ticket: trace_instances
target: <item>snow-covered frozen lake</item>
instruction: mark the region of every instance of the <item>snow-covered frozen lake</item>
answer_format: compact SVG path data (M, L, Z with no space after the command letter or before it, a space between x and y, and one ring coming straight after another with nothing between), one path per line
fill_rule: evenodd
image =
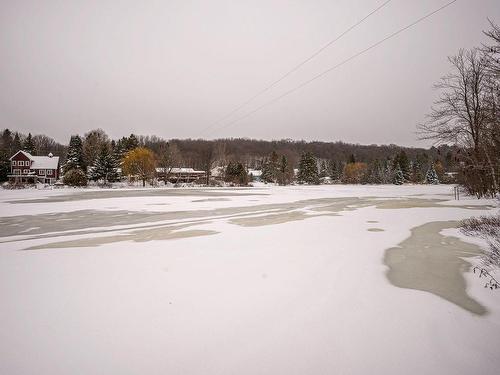
M337 185L214 189L34 190L0 191L0 374L253 374L497 374L500 368L500 292L484 289L484 281L471 272L483 244L477 239L464 238L455 227L460 219L497 212L496 202L469 198L453 201L452 186L355 186Z

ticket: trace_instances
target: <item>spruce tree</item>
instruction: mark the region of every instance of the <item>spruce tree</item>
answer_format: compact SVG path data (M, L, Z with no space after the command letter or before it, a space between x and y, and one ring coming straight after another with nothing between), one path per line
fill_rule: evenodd
M278 179L279 165L279 158L277 153L274 150L269 157L263 161L261 180L267 183L276 183Z
M434 167L434 164L432 163L426 174L426 183L429 184L439 184L439 181L438 176Z
M13 139L11 131L9 129L5 129L2 133L1 140L1 150L10 157L11 156L16 152L19 150L13 150L12 146L13 144Z
M248 185L248 174L246 169L242 163L229 161L225 171L225 181L240 185Z
M31 133L30 132L24 141L23 146L23 150L31 154L34 154L35 152L35 146L32 137Z
M107 145L103 145L92 167L90 174L90 179L96 181L102 180L105 183L116 181L117 177L116 165L115 160L111 154Z
M368 168L367 172L362 180L362 183L375 184L381 184L383 179L382 174L382 167L380 164L379 160L375 159L375 160L371 162L368 166Z
M64 174L70 170L75 169L80 169L85 172L86 170L86 166L84 161L83 152L83 143L81 137L77 135L75 136L71 136L70 141L68 148L67 155L67 159L66 163L64 167Z
M396 156L394 160L394 169L399 163L399 166L403 174L403 175L405 182L410 181L411 177L411 172L410 163L408 158L404 150L401 150Z
M2 148L1 150L0 148L0 182L7 181L8 177L7 177L10 172L10 159L9 161L10 156L8 152Z
M299 163L298 178L299 183L312 184L319 184L319 177L316 159L313 154L309 152L302 153Z
M411 181L418 184L423 182L424 178L421 168L420 164L419 164L418 160L415 160L412 164L411 168L412 172L411 177Z
M13 142L12 143L13 153L14 153L22 149L22 145L19 133L17 131L14 136Z
M291 167L288 162L288 160L285 155L282 155L279 168L278 175L278 183L281 185L287 185L291 183L293 179L293 171Z
M393 184L398 185L402 185L404 182L404 176L400 166L398 165L400 164L396 164L395 171L393 179Z
M131 133L126 142L126 151L130 151L138 147L139 147L139 142L135 134Z
M330 177L332 181L338 181L341 179L342 175L342 166L334 160L330 160L329 163L329 177Z
M319 176L320 178L324 178L328 176L328 169L327 164L325 160L323 160L320 165L320 169Z

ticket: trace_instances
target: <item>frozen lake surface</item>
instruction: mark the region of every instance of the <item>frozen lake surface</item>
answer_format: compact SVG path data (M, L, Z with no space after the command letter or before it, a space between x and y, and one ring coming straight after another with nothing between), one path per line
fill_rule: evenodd
M452 186L355 186L338 185L212 189L34 190L0 191L0 374L287 374L497 374L500 367L500 292L484 289L484 282L471 272L485 243L464 237L455 229L460 219L499 211L494 201L470 199L453 200Z

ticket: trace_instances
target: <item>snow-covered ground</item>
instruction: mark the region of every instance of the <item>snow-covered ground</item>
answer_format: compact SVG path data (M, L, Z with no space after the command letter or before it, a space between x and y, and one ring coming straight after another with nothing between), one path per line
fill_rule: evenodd
M484 281L473 274L470 264L478 264L479 240L465 238L455 229L458 219L498 212L494 201L468 199L454 201L451 186L305 186L228 189L18 190L0 190L0 374L422 374L497 374L500 367L500 291L484 289Z

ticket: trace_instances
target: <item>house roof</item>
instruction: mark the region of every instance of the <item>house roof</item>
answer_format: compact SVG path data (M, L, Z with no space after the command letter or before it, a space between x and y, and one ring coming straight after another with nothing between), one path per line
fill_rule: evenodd
M13 155L9 160L11 160L20 153L24 154L27 157L33 162L30 167L30 169L57 169L59 164L59 156L33 156L28 152L21 150Z
M21 150L20 150L14 154L9 160L11 160L17 155L20 153L24 154L27 157L31 160L33 160L33 156L28 152Z
M195 170L192 168L187 168L181 167L183 168L172 168L170 171L170 173L175 174L195 174L204 173L204 171L199 171ZM164 173L169 168L156 168L156 172L160 173Z
M260 177L262 174L262 170L249 169L248 172L248 174L252 174L255 177Z
M59 157L57 156L51 156L53 157L45 156L32 156L33 163L32 164L30 168L33 169L57 169L59 164Z

